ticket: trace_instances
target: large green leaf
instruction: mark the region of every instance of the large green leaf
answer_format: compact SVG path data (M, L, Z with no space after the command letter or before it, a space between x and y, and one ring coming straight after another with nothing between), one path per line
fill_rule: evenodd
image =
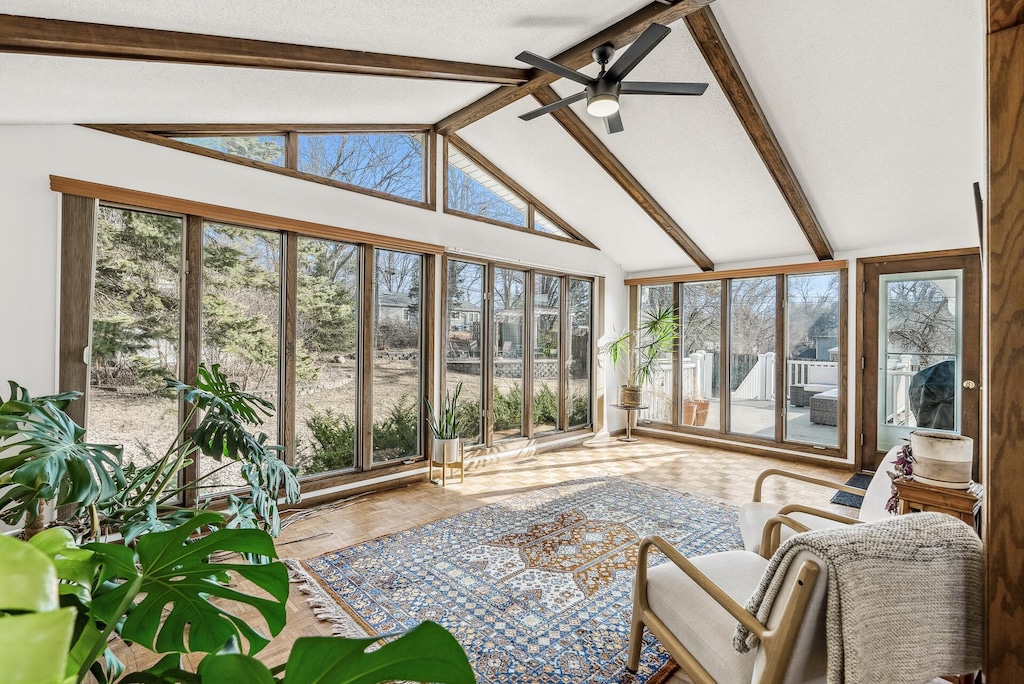
M238 654L219 654L205 657L198 670L204 684L211 684L215 682L245 682L249 684L277 684L276 680L269 669L259 661L252 657Z
M142 535L134 550L107 544L94 544L86 546L104 558L104 575L117 583L114 589L95 592L92 611L103 621L119 620L122 603L135 592L145 596L133 606L120 629L123 638L159 652L215 652L232 638L247 641L249 653L259 652L269 640L229 609L241 604L252 606L262 615L272 635L278 634L285 624L285 604L289 591L288 573L284 565L276 562L265 565L210 563L211 554L225 552L257 554L276 559L272 538L263 531L248 529L220 529L196 540L189 539L202 528L223 523L223 517L215 513L203 512L175 530ZM229 573L235 573L269 594L270 598L249 595L235 590L224 583ZM214 604L210 597L223 599Z
M56 569L50 559L41 551L28 543L0 534L0 611L9 612L38 612L53 611L59 609L58 581Z
M64 608L48 612L30 613L0 617L0 679L6 684L56 684L65 681L67 660L76 614L74 608Z
M286 666L285 684L374 684L396 680L450 684L473 684L476 680L465 653L453 636L438 624L429 621L421 624L401 637L374 651L365 650L378 639L343 639L328 637L305 637L296 640Z
M11 537L0 535L0 679L6 684L49 684L63 681L77 612L71 608L60 608L59 601L57 569L44 552L30 544ZM8 611L22 614L7 615Z
M11 398L0 405L0 485L11 484L0 495L0 510L4 511L2 519L9 524L17 524L24 515L29 524L36 518L40 500L56 499L59 505L74 504L81 508L112 497L124 483L120 466L122 449L118 446L89 444L83 442L85 431L66 415L57 404L43 399L32 399L26 389L11 381Z
M61 594L74 593L84 600L88 600L92 582L96 572L97 562L92 551L80 548L76 543L72 534L65 528L56 527L47 529L32 537L28 543L42 552L50 559L56 569L57 577L61 580L60 589Z

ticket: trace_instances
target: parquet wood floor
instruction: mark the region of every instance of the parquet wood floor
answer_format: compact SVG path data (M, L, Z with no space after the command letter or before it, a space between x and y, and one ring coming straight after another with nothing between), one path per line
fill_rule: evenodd
M277 545L281 558L308 558L495 502L514 495L565 481L606 474L622 476L735 503L749 502L757 474L766 468L779 467L845 483L849 471L644 437L641 441L629 444L608 438L596 438L579 446L492 463L476 468L468 466L465 483L451 482L444 488L428 482L372 494L298 514L289 520ZM275 665L285 661L292 642L300 636L331 635L330 626L316 619L303 596L294 586L288 604L288 624L284 631L259 655L262 661ZM828 508L842 513L856 515L856 510L828 503L832 493L812 485L773 478L765 488L765 500L797 501ZM129 667L146 667L156 659L142 649L121 646L116 650ZM689 680L677 674L670 683L679 684ZM189 660L194 667L199 657Z

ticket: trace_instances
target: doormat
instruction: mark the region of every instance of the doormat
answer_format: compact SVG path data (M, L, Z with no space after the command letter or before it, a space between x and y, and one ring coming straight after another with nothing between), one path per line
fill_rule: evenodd
M863 495L857 495L842 491L838 491L831 499L832 503L860 509L863 502ZM873 477L871 474L859 473L850 477L846 484L850 486L863 489L867 489Z
M300 562L290 561L295 581L302 583L318 616L333 623L336 633L377 635L406 630L427 619L443 624L465 648L480 684L660 684L678 667L657 641L646 633L638 673L626 669L633 582L639 539L652 534L660 535L688 556L743 548L735 508L716 501L623 478L605 477L566 482ZM658 553L652 563L667 562Z

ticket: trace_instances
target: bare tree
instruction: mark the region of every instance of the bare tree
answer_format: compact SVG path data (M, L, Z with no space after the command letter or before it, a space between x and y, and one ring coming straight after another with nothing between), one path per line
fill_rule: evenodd
M345 134L300 135L299 156L299 170L354 185L412 199L422 200L425 161L423 135L400 133L349 133Z

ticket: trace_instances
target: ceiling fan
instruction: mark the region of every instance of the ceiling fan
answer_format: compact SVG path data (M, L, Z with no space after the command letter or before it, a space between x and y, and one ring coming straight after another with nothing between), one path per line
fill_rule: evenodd
M591 78L577 71L528 51L521 52L516 59L561 77L569 79L585 86L585 90L519 116L524 120L530 120L586 98L588 114L604 119L606 130L609 134L623 131L623 126L619 111L619 95L702 95L708 87L708 83L632 82L622 80L672 31L667 27L656 23L650 25L609 69L608 67L616 51L611 44L603 44L592 51L593 58L600 66L600 72L596 78Z

